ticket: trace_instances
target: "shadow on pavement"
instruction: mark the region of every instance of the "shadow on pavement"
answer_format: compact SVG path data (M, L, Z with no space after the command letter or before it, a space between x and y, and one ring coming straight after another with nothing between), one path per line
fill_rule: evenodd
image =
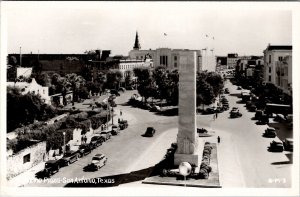
M240 93L233 93L229 94L229 96L233 96L240 97Z
M172 108L170 109L165 110L158 112L157 112L154 114L165 116L177 116L178 114L178 108Z
M173 158L171 157L169 158L165 158L160 162L154 166L139 170L130 172L131 173L120 174L109 176L92 178L85 181L68 183L63 187L114 187L123 184L139 181L141 181L148 177L156 176L161 174L162 169L167 167L168 166L173 164Z
M289 154L285 154L286 156L289 160L287 161L283 161L270 163L273 165L277 165L292 164L293 162L293 154L291 153L287 153Z

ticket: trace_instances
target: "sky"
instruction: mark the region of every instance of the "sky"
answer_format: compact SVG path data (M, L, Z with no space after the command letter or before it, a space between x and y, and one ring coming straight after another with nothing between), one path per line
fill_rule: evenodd
M5 2L5 11L7 23L7 53L19 53L22 46L22 53L75 53L82 53L87 50L99 49L104 50L111 50L112 55L127 55L132 48L134 43L136 31L138 32L142 49L154 49L162 47L185 49L199 49L208 48L208 50L214 49L214 55L225 55L229 53L237 53L241 55L263 55L263 50L267 47L268 43L282 45L292 45L292 12L287 9L272 9L268 5L261 9L257 6L241 5L240 7L198 2L63 2L51 2Z

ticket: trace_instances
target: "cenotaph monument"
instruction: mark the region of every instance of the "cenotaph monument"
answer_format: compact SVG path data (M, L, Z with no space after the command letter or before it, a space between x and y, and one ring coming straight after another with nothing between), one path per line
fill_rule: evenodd
M182 162L188 162L193 165L199 166L201 162L204 143L203 141L198 139L196 121L196 71L197 57L196 52L190 51L181 51L179 61L179 105L178 103L179 111L179 116L177 142L177 148L176 152L174 156L174 165L177 166Z

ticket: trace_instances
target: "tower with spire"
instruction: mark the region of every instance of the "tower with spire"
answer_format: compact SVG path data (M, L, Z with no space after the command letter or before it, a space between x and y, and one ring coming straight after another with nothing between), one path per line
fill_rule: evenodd
M135 41L133 48L135 50L139 50L141 47L139 41L138 32L136 32L136 36Z

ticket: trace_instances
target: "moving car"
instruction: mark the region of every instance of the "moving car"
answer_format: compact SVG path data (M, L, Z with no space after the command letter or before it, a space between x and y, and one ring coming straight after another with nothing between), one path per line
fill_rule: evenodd
M291 138L287 138L283 141L284 149L287 151L293 151L293 139Z
M274 139L270 144L269 151L274 152L282 152L284 150L283 143L278 141L274 141Z
M79 153L76 151L69 151L65 153L63 157L62 159L61 157L61 164L65 166L67 166L77 161L79 157Z
M233 107L231 111L230 112L230 118L237 118L242 116L242 115L239 111L237 107Z
M153 137L153 136L155 133L155 129L152 127L148 127L144 135L146 137Z
M88 165L88 169L89 168L92 170L98 170L105 165L107 161L107 157L103 154L96 154L92 159L91 163Z
M277 134L276 135L276 131L275 128L271 127L268 127L265 131L263 135L265 137L275 138Z
M122 120L119 122L119 126L120 130L123 130L127 128L128 126L128 121L126 120Z
M60 162L62 161L58 160L50 160L45 163L45 167L43 171L43 173L45 177L49 177L54 174L58 172L59 172L60 166Z

